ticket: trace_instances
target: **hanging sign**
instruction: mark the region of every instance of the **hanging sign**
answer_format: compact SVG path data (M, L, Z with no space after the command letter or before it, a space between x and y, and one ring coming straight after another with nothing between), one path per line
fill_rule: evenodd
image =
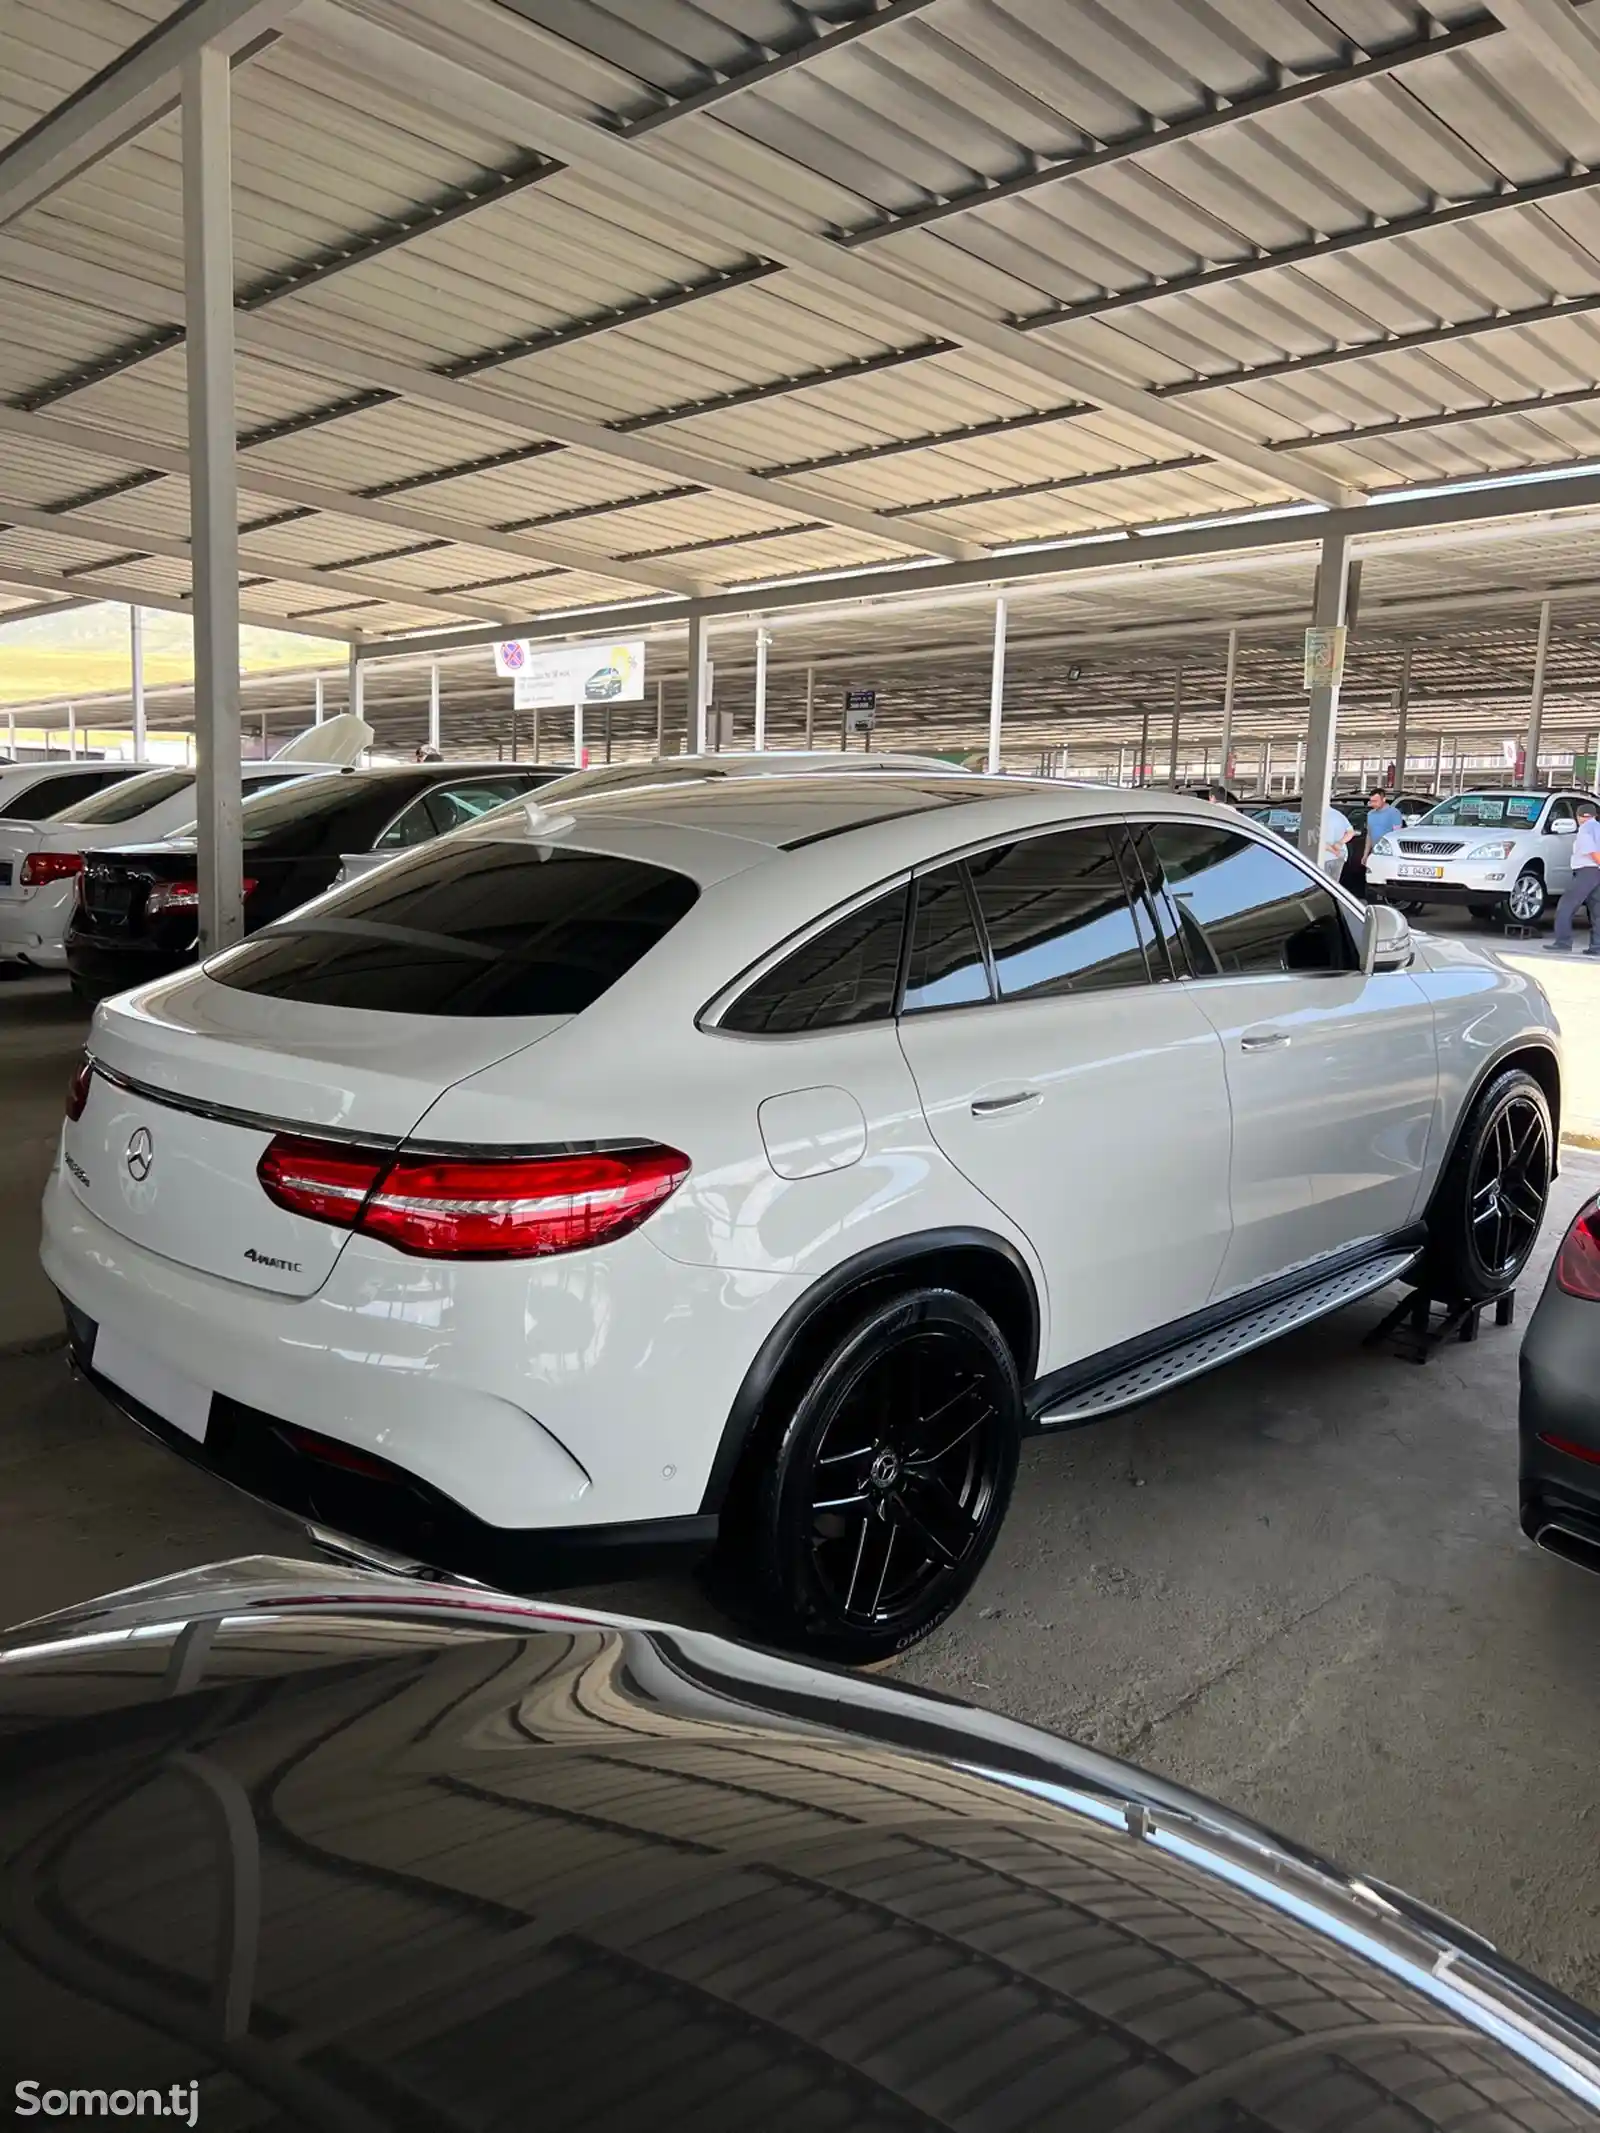
M1331 627L1310 627L1305 632L1303 686L1308 692L1317 688L1336 686L1342 681L1348 632L1345 624Z
M529 649L528 643L519 639L496 643L493 648L497 675L501 678L512 678L523 671L527 664Z
M514 680L514 706L518 711L569 706L580 703L639 702L644 696L645 648L643 639L616 643L543 648L496 645L497 668ZM501 654L513 653L513 663L501 669Z

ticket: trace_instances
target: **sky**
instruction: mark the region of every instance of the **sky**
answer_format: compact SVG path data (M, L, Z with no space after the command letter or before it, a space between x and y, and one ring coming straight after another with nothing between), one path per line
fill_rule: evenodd
M123 605L99 604L63 614L0 627L0 707L47 697L64 697L130 688L129 617ZM241 663L246 672L326 666L342 670L347 656L339 644L246 625L241 630ZM148 687L193 678L192 622L188 616L145 609L145 678Z

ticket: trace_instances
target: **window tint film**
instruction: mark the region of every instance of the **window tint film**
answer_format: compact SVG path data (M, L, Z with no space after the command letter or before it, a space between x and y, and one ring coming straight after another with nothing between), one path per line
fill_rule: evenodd
M669 932L695 901L697 890L688 878L652 864L565 849L495 842L429 848L334 898L282 921L207 966L208 975L237 989L290 1000L358 1009L466 1017L576 1015L598 998Z
M893 1016L908 890L903 885L827 928L752 984L720 1019L722 1029L748 1034L789 1034L887 1020Z
M1109 831L1099 826L1031 838L968 860L968 868L989 942L1002 999L1024 999L1145 984L1151 976Z
M437 834L445 834L477 819L490 810L520 797L532 788L531 781L520 777L508 777L503 779L484 780L436 789L428 794L424 804Z
M959 864L922 877L915 885L915 906L904 1007L908 1013L989 1001L991 995L986 965L972 915L964 868Z
M1159 858L1166 890L1176 908L1195 976L1343 970L1356 966L1355 945L1333 893L1286 856L1222 827L1159 823L1151 826L1150 840Z
M38 778L0 806L0 812L6 819L36 821L67 812L108 787L126 780L128 773L124 771L86 771Z
M129 778L96 793L71 809L70 819L75 822L115 823L134 819L148 810L192 788L195 781L194 772L187 770L149 772Z
M428 842L439 833L425 799L417 799L376 837L373 846L374 851L396 851Z

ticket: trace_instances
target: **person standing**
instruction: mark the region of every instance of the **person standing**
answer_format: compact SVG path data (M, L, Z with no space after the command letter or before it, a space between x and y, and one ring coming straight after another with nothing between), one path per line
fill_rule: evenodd
M1346 816L1330 803L1324 812L1321 827L1320 859L1323 871L1330 879L1337 881L1341 878L1346 862L1349 845L1355 834L1353 826Z
M1546 945L1546 952L1572 953L1574 920L1579 907L1586 907L1590 934L1587 955L1600 957L1600 818L1600 812L1593 801L1580 800L1577 804L1578 827L1574 839L1572 855L1573 876L1571 884L1563 894L1556 910L1554 939Z
M1369 809L1365 825L1364 862L1370 859L1374 845L1379 838L1404 827L1404 817L1400 809L1393 804L1385 788L1377 785L1369 794Z

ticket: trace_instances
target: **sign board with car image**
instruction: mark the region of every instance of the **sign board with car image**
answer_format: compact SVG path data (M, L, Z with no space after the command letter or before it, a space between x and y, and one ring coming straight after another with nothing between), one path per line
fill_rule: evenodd
M575 704L642 701L644 693L645 647L643 640L534 649L522 640L509 640L495 645L496 672L514 682L514 708L520 711L571 706Z

